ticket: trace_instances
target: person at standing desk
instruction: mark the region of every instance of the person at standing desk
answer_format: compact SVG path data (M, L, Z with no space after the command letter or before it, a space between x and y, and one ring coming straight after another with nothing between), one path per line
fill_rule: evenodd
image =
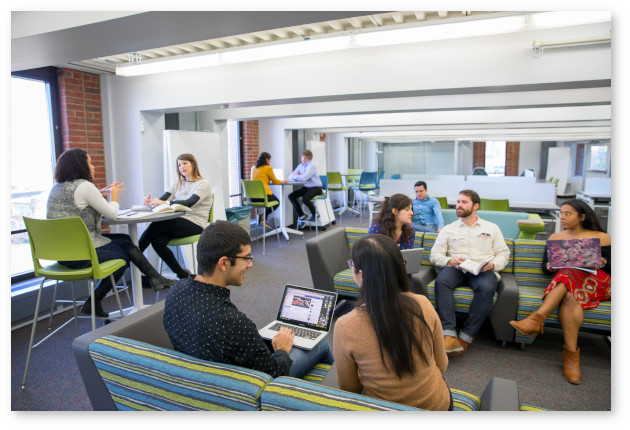
M450 391L443 377L448 365L441 323L436 311L425 296L410 293L408 280L402 255L393 239L384 235L370 235L356 241L352 249L352 259L348 261L354 280L361 290L357 305L351 312L339 318L336 322L333 343L333 352L337 370L337 379L341 389L428 410L453 410L453 403Z
M315 221L317 212L314 205L311 200L315 197L323 193L322 183L315 166L312 162L313 155L311 151L307 149L302 152L301 157L302 163L288 176L290 181L302 182L304 186L289 194L288 198L292 204L298 217L298 224L300 221ZM303 203L308 208L312 215L310 218L304 212L297 199L301 197Z
M119 210L118 194L124 191L123 183L116 182L100 190L92 183L94 171L90 155L84 150L76 148L63 152L58 159L54 173L56 182L51 190L47 204L47 219L55 219L79 216L83 220L92 238L99 262L120 259L124 260L127 264L112 274L116 283L132 262L139 268L141 272L150 278L153 289L160 290L177 282L161 276L126 234L101 234L101 221L103 216L110 219L117 219ZM102 300L113 287L109 277L100 281L94 292L95 306L95 316L106 318L110 315L102 309ZM59 261L59 263L73 269L77 269L90 266L90 261ZM91 314L91 301L89 296L81 308L82 313ZM103 196L109 195L109 203Z
M187 212L181 217L151 223L139 239L139 247L143 252L150 244L157 254L180 279L187 278L191 273L187 270L182 268L168 246L170 239L181 238L200 234L207 225L212 204L212 190L209 182L201 176L196 159L193 155L188 153L179 155L176 161L177 181L159 198L152 198L150 194L144 198L144 206L155 206L165 204L180 204L190 208L191 212Z
M269 187L269 183L276 185L287 183L289 179L278 180L275 175L272 168L269 164L272 156L267 152L262 152L256 162L255 167L252 172L252 180L260 180L263 182L267 196L267 202L277 201L279 202L278 198L274 195ZM266 208L264 216L264 223L269 216L275 209L279 207L279 204L275 206ZM262 202L264 199L252 199L253 202ZM271 228L269 225L267 228Z

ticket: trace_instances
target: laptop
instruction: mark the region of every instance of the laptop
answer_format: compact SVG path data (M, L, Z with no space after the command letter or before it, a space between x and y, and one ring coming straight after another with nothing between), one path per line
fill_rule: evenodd
M288 326L295 334L293 346L310 351L326 337L332 324L333 314L337 298L337 293L290 285L285 285L278 313L277 318L259 331L260 336L270 341L277 334L281 326Z
M572 267L576 268L593 269L598 269L601 265L601 247L599 238L585 238L581 239L547 240L547 255L549 263L552 268Z
M408 275L415 274L420 270L421 266L422 259L423 253L423 248L414 248L412 249L407 249L401 250L402 255L405 262L406 271Z

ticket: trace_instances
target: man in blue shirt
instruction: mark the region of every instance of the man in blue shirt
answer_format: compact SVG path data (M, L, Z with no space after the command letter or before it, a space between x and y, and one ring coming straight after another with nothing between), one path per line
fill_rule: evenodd
M422 232L440 232L444 226L444 222L441 210L441 204L434 198L430 198L428 195L426 182L419 181L414 184L414 188L416 196L412 203L413 212L412 225L415 231Z
M298 221L315 221L316 215L316 210L314 205L311 200L315 197L323 193L322 183L318 174L315 166L312 162L313 155L310 150L306 149L302 152L301 158L302 162L288 177L289 181L303 182L304 186L289 194L288 197L298 215ZM301 197L302 201L313 215L309 218L304 212L297 199Z

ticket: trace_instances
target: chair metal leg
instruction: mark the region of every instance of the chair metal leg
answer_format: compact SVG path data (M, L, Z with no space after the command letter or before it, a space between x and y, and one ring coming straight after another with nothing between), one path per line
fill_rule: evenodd
M48 328L50 331L52 325L53 313L55 305L56 299L57 288L59 281L60 280L57 280L54 287L52 300L50 308L50 315L49 319Z
M94 287L94 279L89 277L88 282L90 292L91 306L91 312L92 330L96 330L95 306Z
M265 236L266 232L266 221L264 218L264 207L263 210L263 236L262 234L263 240L263 254L265 254L265 250L266 240ZM258 218L258 209L256 209L256 215Z
M122 305L119 297L118 290L116 286L113 274L109 274L110 279L111 283L112 283L116 301L120 311L121 317L122 319L124 316L124 314Z
M71 290L73 306L73 318L75 322L75 334L77 338L78 336L78 318L76 308L77 308L75 292L74 286L74 282L72 280L71 283Z
M195 253L195 244L191 244L191 252L192 250L191 256L193 269L193 273L195 274L197 273Z
M45 279L44 277L41 282L36 303L35 312L33 318L33 324L29 344L29 348L27 353L27 357L25 367L22 384L22 390L26 389L25 388L26 381L33 345L36 329L37 320L39 312L39 308L42 294L43 286Z

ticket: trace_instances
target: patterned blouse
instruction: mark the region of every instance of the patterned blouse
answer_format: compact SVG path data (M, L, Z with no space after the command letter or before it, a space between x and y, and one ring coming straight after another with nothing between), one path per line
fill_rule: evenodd
M404 240L402 235L397 239L397 244L400 249L414 249L414 244L415 236L413 233L408 240ZM380 224L379 222L375 222L369 227L368 234L382 234Z

